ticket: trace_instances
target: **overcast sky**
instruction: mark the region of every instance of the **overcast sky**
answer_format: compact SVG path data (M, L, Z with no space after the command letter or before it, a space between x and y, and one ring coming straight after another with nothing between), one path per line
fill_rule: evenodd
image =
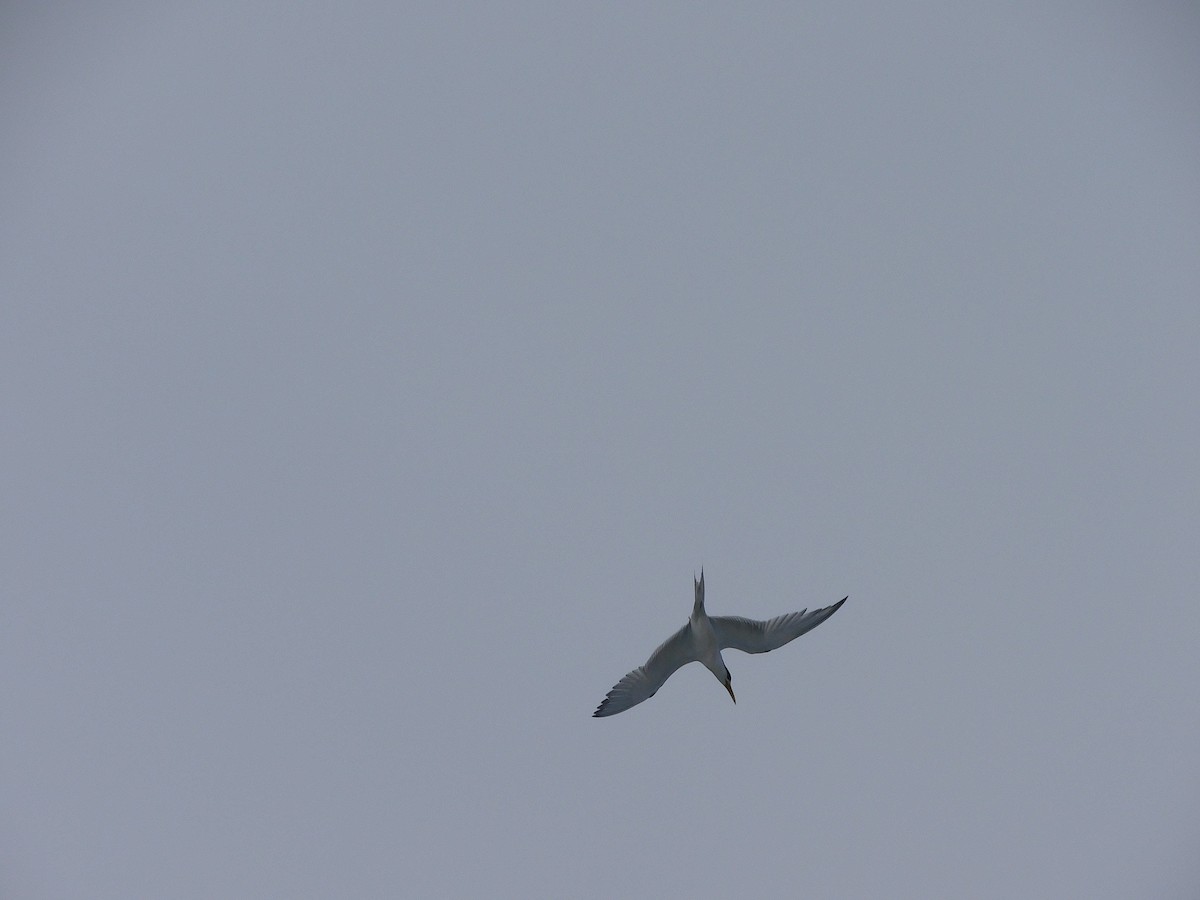
M0 896L18 899L449 897L1196 898L1200 882L1200 17L1190 3L817 2L799 4L7 3L0 18ZM699 665L681 669L652 700L608 720L590 717L607 690L685 620L701 565L710 612L763 617L851 598L837 615L795 643L765 657L728 653L738 703Z

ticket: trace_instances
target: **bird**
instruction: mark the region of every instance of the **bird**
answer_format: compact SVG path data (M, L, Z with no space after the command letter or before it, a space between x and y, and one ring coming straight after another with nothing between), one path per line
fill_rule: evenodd
M625 675L610 691L594 712L593 717L606 717L622 712L652 697L677 669L692 662L701 661L722 684L736 705L731 675L722 657L721 650L736 649L748 653L764 653L778 648L816 627L840 609L848 597L828 607L785 614L765 621L732 616L708 616L705 610L704 572L701 568L700 579L694 579L694 607L688 622L658 647L644 664Z

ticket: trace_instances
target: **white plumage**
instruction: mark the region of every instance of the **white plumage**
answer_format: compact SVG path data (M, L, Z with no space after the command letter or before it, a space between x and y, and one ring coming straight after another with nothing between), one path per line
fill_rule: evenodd
M789 613L764 621L728 616L708 617L704 607L704 571L695 583L695 598L693 611L687 623L655 650L645 664L630 672L612 688L593 714L597 717L615 715L651 697L680 666L697 661L702 662L721 682L735 702L730 675L721 655L723 649L735 649L750 653L764 653L782 646L822 623L841 607L847 598L822 609Z

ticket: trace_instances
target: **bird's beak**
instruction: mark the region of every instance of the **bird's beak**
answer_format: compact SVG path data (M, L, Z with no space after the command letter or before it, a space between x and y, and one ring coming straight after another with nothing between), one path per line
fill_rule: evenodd
M736 704L736 698L732 689L731 683L725 681L725 686L734 703Z

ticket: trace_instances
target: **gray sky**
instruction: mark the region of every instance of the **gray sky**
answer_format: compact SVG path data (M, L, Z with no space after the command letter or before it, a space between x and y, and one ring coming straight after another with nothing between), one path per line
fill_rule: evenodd
M836 3L780 6L328 4L6 4L0 14L0 478L0 710L0 894L7 898L252 897L1195 897L1200 887L1200 412L1200 17L1184 3ZM681 669L651 701L609 720L589 717L606 690L685 620L702 564L710 611L763 617L851 598L832 620L777 654L728 656L739 704L699 665Z

